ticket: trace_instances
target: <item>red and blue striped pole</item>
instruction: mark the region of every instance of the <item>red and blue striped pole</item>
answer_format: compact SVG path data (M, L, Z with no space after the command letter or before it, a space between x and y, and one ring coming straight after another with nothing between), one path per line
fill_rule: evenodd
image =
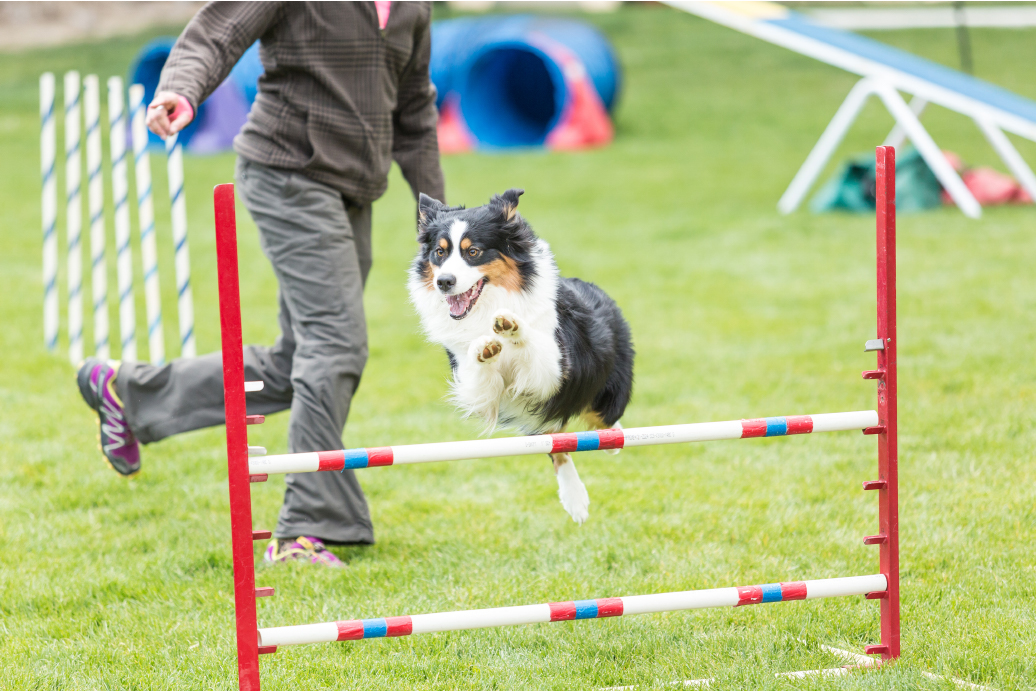
M294 645L410 635L416 634L598 618L722 607L730 607L842 596L865 595L884 592L886 588L885 575L872 575L750 586L549 603L541 604L381 618L340 621L305 625L265 628L259 630L260 645L266 648Z
M289 473L332 471L382 466L551 453L574 452L679 443L782 436L837 431L861 430L877 425L879 417L876 411L856 411L852 412L765 418L626 429L609 429L593 431L504 438L340 450L251 457L249 461L249 473L254 476Z

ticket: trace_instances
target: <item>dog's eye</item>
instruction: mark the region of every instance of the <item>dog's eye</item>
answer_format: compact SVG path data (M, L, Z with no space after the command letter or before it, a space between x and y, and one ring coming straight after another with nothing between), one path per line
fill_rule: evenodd
M445 255L445 251L442 247L438 247L437 249L436 247L435 253L437 257L441 257Z
M473 247L468 250L468 255L471 257L477 257L481 252L481 250Z

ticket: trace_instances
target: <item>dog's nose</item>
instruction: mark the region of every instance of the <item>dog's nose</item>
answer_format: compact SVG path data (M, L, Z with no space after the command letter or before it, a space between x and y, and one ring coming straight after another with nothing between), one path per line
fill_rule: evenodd
M453 288L456 284L456 277L450 274L446 274L439 277L436 282L439 289L443 292L447 292Z

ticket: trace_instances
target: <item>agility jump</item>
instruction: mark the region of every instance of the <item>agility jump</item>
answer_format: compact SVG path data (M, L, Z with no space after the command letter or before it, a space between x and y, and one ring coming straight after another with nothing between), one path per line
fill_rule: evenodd
M262 382L245 382L244 375L234 193L233 184L218 185L214 191L225 396L239 685L243 691L260 689L258 654L273 653L281 646L558 621L857 595L881 601L881 643L865 646L865 652L890 660L900 655L898 524L895 227L895 149L889 145L877 148L877 338L866 342L864 350L877 352L877 369L862 372L863 379L877 380L878 410L589 432L265 456L265 449L248 446L247 425L263 423L263 415L247 416L245 392L262 389ZM258 629L255 598L273 595L273 588L255 586L253 541L270 538L271 532L252 528L250 483L265 481L269 474L324 471L442 461L775 436L859 429L878 438L878 479L863 482L863 489L878 491L879 534L863 537L863 543L880 546L878 574L841 578L486 609L334 622Z

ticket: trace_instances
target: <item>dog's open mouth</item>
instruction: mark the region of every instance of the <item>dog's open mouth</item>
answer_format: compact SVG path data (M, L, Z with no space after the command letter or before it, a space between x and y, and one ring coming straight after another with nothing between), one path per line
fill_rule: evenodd
M470 289L463 293L455 295L447 295L446 298L449 308L451 317L458 320L465 318L475 304L487 279L483 277L473 285Z

